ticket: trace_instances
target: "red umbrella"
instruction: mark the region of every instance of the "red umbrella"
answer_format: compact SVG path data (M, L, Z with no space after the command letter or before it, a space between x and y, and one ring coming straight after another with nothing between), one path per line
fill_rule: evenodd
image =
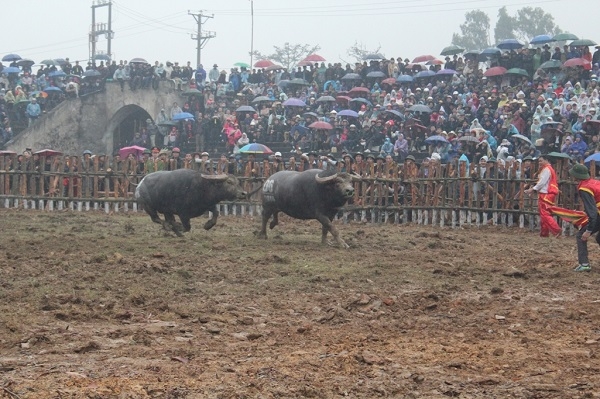
M422 55L417 57L411 62L416 63L420 63L430 61L435 59L435 57L431 55Z
M314 62L306 60L303 60L301 61L296 65L299 66L310 66L308 65L312 66Z
M4 151L0 151L0 156L12 155L16 155L16 152L7 150L2 150Z
M322 121L318 121L313 123L308 126L309 128L320 129L329 130L333 129L333 126L330 124L326 122Z
M146 149L146 148L139 146L134 146L136 145L122 148L119 150L119 154L122 158L126 158L129 154L133 154L139 159L143 153Z
M265 68L264 67L265 71L269 71L281 69L284 69L283 66L275 64L276 65L274 65L269 66Z
M388 84L390 85L397 84L397 80L396 79L392 77L393 78L387 78L385 79L380 83L384 84Z
M567 67L584 66L589 63L588 61L582 58L574 58L567 60L563 65L563 67Z
M349 92L350 95L353 95L358 96L370 94L370 90L368 88L364 87L353 87Z
M427 62L426 65L440 65L444 64L444 61L438 59L434 59Z
M347 102L352 100L352 98L348 96L337 96L336 99L337 102L342 102L346 101Z
M274 64L272 61L268 60L258 60L254 65L254 67L259 68L265 68L274 65Z
M62 155L62 152L57 151L55 150L47 149L43 149L33 153L36 154L37 154L43 157L53 156L58 155Z
M326 61L323 57L317 54L311 54L307 56L303 61L316 62L321 62Z
M422 70L424 68L423 65L415 63L410 63L406 65L406 69L411 70L416 67L417 67Z
M492 67L485 71L484 76L487 77L500 76L504 75L507 71L507 69L503 67L497 66L499 67Z

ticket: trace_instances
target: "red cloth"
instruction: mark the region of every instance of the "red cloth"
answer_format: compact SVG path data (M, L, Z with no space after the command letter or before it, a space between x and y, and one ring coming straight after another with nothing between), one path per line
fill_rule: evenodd
M555 236L561 232L561 229L551 213L551 209L555 206L556 194L545 193L540 193L538 197L538 207L540 218L541 229L540 232L540 236L547 237L551 234Z

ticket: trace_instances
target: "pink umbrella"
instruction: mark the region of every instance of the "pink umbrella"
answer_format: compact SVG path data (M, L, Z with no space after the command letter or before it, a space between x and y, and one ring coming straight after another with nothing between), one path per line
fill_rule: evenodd
M589 64L590 63L586 60L582 58L573 58L568 60L561 66L566 67L584 66L587 64Z
M313 61L303 60L301 61L296 65L299 66L306 66L313 65Z
M322 121L318 121L313 123L308 126L310 128L318 129L329 130L333 129L333 126L330 124L326 122Z
M47 149L43 149L35 152L33 153L36 154L42 157L45 157L58 155L62 155L62 152L57 151L55 150Z
M435 59L435 57L431 55L423 55L419 56L414 59L413 59L412 63L420 63L430 61Z
M265 68L274 65L274 64L272 61L268 60L258 60L254 65L254 67L259 68Z
M501 76L505 74L507 71L507 69L503 67L497 66L499 67L494 67L490 68L484 72L484 76L487 77Z
M311 54L306 57L305 57L303 61L316 62L321 62L326 61L323 57L317 54Z
M387 84L392 85L397 84L397 82L396 78L392 78L394 77L390 78L383 79L381 83L383 84Z
M142 155L146 148L134 145L134 146L125 147L120 149L119 152L119 156L120 154L121 158L125 158L130 154L134 154L138 160Z

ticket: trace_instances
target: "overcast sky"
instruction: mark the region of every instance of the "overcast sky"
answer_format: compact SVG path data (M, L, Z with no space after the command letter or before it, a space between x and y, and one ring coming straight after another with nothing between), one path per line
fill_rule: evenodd
M442 48L450 44L452 35L464 21L464 13L478 8L490 15L492 40L498 9L506 5L511 15L524 6L540 7L551 13L562 30L600 42L600 33L597 22L599 0L395 0L370 1L366 0L304 0L298 1L254 0L254 48L264 53L271 53L275 44L294 43L319 44L322 49L318 52L330 62L353 61L345 52L356 40L370 50L381 46L380 52L387 57L413 58L422 54L438 55ZM250 62L251 32L250 0L195 1L183 0L114 0L112 9L114 38L111 44L115 60L143 57L149 61L191 61L195 65L196 55L195 42L190 36L197 28L196 22L187 10L196 13L201 10L215 18L208 19L203 29L216 32L216 37L208 41L202 52L202 62L207 68L216 62L221 69L231 67L234 62ZM3 37L0 43L0 57L12 52L37 61L50 58L88 59L92 0L29 0L26 6L2 6L2 27ZM108 22L108 7L100 7L96 13L96 22ZM106 41L102 38L98 44L99 51L106 49Z

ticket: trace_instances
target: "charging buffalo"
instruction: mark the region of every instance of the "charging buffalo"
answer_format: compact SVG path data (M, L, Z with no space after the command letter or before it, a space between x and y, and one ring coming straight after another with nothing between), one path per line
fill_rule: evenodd
M274 217L269 226L272 230L278 223L278 215L280 211L294 218L306 220L317 219L322 225L322 243L325 245L327 233L330 232L338 244L343 247L348 248L348 246L340 236L337 230L332 223L334 217L340 209L354 194L353 180L360 179L360 177L345 173L339 173L331 174L318 169L313 169L302 172L288 171L281 171L274 174L266 180L263 186L262 215L262 226L258 237L267 239L266 225L272 215Z
M184 233L191 229L190 220L203 214L207 211L212 211L212 218L205 223L204 229L209 230L215 225L219 214L216 205L219 201L241 199L246 197L246 193L241 189L235 176L224 175L205 175L189 169L178 169L180 170L154 172L144 177L136 188L135 197L138 203L150 216L153 222L162 224L165 229L174 231L178 236L182 236L182 227ZM181 226L175 222L174 215L178 215L181 222ZM164 214L165 221L160 220L158 213Z

